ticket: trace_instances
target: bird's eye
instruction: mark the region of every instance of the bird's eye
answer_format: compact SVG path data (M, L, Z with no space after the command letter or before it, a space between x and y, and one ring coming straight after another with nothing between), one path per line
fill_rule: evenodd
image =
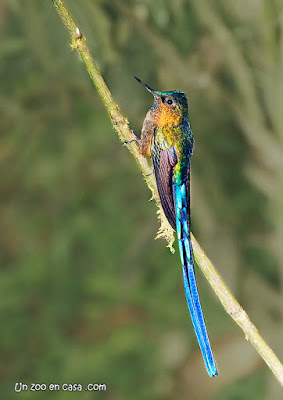
M173 105L174 102L172 98L168 98L167 100L166 98L166 103L169 105Z

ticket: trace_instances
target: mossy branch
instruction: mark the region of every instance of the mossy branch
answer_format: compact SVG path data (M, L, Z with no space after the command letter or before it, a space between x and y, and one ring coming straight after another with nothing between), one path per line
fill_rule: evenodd
M217 295L226 311L234 320L238 324L245 334L246 339L250 341L272 371L283 387L283 366L272 350L266 343L250 320L247 314L233 296L196 240L192 233L191 236L195 259L204 274ZM132 136L128 121L122 114L118 106L114 101L92 57L86 44L86 41L80 30L74 21L62 0L52 0L56 9L61 17L71 36L71 47L77 50L85 64L88 72L107 110L113 125L123 143L130 141ZM136 143L127 143L127 147L135 159L153 196L156 201L159 208L161 223L161 230L158 235L165 237L171 248L173 241L173 230L167 222L159 203L155 180L151 173L151 168L147 160L139 154Z

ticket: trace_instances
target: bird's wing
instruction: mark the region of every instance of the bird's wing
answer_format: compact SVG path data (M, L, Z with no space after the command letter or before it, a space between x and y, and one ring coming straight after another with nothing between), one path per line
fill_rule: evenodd
M151 156L153 163L155 176L159 195L162 207L167 218L172 228L176 230L176 221L173 191L173 180L174 168L178 161L178 155L175 146L170 147L166 139L162 133L162 128L155 128L151 141Z

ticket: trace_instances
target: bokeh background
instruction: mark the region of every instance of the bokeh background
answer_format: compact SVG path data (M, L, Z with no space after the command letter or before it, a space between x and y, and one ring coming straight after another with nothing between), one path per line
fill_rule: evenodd
M77 53L71 50L69 37L51 1L26 0L0 0L0 69L1 245L0 296L1 398L41 399L98 398L114 399L203 400L282 399L281 388L267 367L239 329L225 312L201 272L197 271L200 294L220 375L213 380L207 376L193 332L184 296L179 257L170 253L163 240L154 240L158 226L156 207L134 161L113 130L103 105ZM228 285L272 348L282 357L283 203L283 7L282 0L162 0L69 0L65 2L86 38L89 47L114 97L135 132L139 133L145 113L152 104L152 98L132 77L136 75L157 90L184 90L189 96L191 125L195 138L195 149L192 165L192 224L193 232ZM14 383L106 383L107 393L87 392L14 392Z

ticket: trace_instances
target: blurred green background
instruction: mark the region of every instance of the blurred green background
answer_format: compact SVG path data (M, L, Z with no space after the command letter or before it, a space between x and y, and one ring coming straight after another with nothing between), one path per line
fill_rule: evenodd
M206 373L191 325L183 290L179 256L170 254L163 240L154 240L158 226L156 207L134 161L113 130L103 105L77 53L70 48L70 39L51 1L26 0L1 0L0 5L0 32L1 206L0 335L1 357L1 398L41 399L94 398L116 399L201 400L282 399L281 388L263 361L225 311L199 270L197 276L209 333L219 369L219 377L211 380ZM189 96L191 125L195 138L195 150L192 163L192 224L193 232L228 285L272 348L282 357L283 202L283 0L236 1L206 0L70 0L66 3L86 38L89 47L115 99L137 135L153 98L132 79L135 74L157 90L184 90ZM60 383L106 383L107 393L87 392L14 392L15 382Z

